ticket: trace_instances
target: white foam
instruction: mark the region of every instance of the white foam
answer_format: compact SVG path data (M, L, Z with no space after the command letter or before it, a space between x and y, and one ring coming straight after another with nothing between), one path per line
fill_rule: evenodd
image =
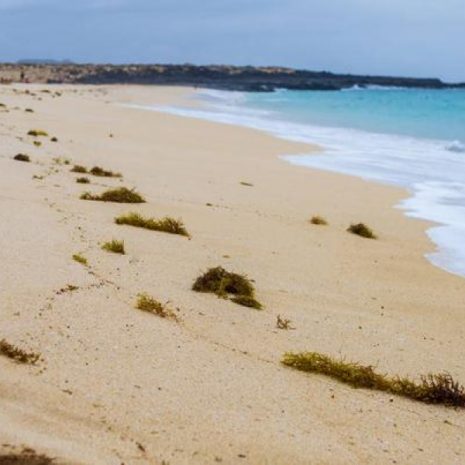
M450 144L442 140L430 140L401 136L370 133L358 130L315 126L288 122L277 119L269 112L242 107L244 96L240 92L202 91L202 97L207 96L208 108L196 109L167 106L150 108L155 110L222 123L249 127L268 132L283 139L320 145L325 150L320 154L283 156L282 158L293 164L348 174L406 188L411 192L412 196L399 205L409 216L429 220L440 225L429 230L428 235L438 247L436 252L427 256L432 263L451 272L465 276L465 159L458 149L450 150L459 147L457 143Z
M446 149L452 152L463 153L465 153L465 145L459 141L456 140L446 145Z

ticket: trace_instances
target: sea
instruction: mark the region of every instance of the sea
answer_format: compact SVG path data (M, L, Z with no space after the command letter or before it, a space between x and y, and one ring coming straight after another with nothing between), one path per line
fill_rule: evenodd
M389 185L400 186L408 191L408 197L397 206L408 216L428 220L435 224L426 232L437 247L427 257L435 266L465 277L465 89L432 90L377 87L361 88L357 86L346 90L336 91L298 91L280 90L270 93L256 93L210 90L198 90L194 96L202 105L180 107L167 106L156 109L174 114L258 129L287 140L317 144L323 149L320 153L282 154L283 161L304 167L343 173Z

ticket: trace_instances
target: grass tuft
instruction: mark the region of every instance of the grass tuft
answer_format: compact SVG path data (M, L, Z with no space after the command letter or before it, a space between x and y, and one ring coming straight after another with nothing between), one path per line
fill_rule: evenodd
M138 193L134 190L131 190L125 187L120 187L122 188L117 188L108 190L99 195L94 195L88 192L84 193L79 197L84 200L124 203L144 203L145 199Z
M36 140L33 141L34 146L39 147L43 144L41 143L43 142Z
M104 169L98 166L95 166L89 170L89 173L95 176L104 177L118 177L118 178L122 177L122 173L117 173L107 170Z
M74 165L72 169L69 171L76 173L83 173L83 174L87 173L87 168L83 167L85 166L78 165Z
M88 262L86 258L81 254L74 254L72 257L74 261L75 261L85 266L88 266Z
M320 216L316 215L317 216L313 216L310 221L312 225L328 225L328 224L327 220Z
M86 177L78 177L76 180L77 183L85 184L89 184L90 182L90 180Z
M49 140L52 142L58 142L58 138L57 137L53 137Z
M125 254L125 252L124 241L120 241L112 239L114 240L106 242L102 245L102 249L111 252L121 254Z
M25 112L31 113L34 113L34 110L31 108L27 108L26 107Z
M240 184L244 186L251 187L255 186L253 184L249 182L241 181Z
M40 359L40 354L25 351L11 344L4 339L0 341L0 354L9 358L19 363L26 364L33 364L37 363Z
M357 363L334 359L328 356L314 352L306 353L287 353L283 356L282 363L297 370L325 375L347 384L355 388L364 388L382 391L430 404L439 404L457 407L465 407L465 387L456 382L448 373L423 375L418 383L408 378L392 377L377 373L372 366L364 366Z
M169 217L161 218L163 219L145 218L137 213L134 212L115 218L115 223L119 225L128 225L141 228L173 234L182 235L188 237L190 236L181 220L177 220Z
M372 239L376 239L377 237L371 229L363 223L357 223L359 224L354 224L350 225L347 231L353 234L366 238Z
M165 305L154 299L147 294L143 293L138 295L136 306L137 309L156 315L163 318L171 319L177 321L178 319L177 315L170 309Z
M24 162L30 162L30 158L29 156L25 154L20 153L13 157L14 160Z
M235 303L252 308L261 309L262 305L255 299L255 290L251 281L245 276L227 271L221 267L211 268L195 280L192 289L197 292L208 293L215 293L218 297L227 298L231 296L231 300Z
M31 130L26 133L30 136L37 137L43 136L41 137L48 137L48 133L47 132L43 130L39 130L35 129L36 130Z

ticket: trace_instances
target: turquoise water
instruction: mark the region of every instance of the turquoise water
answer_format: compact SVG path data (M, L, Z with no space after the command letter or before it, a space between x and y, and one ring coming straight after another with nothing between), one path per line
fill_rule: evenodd
M418 90L370 88L331 92L299 91L279 91L272 93L248 93L201 90L195 96L204 104L199 108L159 107L155 109L181 115L248 127L268 132L278 137L295 141L317 144L323 149L317 154L282 155L284 160L303 167L339 172L383 183L404 187L410 192L410 196L398 206L409 216L429 220L438 224L427 231L438 249L427 257L432 263L450 272L465 276L465 90Z
M251 107L269 111L290 121L336 127L351 128L372 132L412 136L422 138L465 141L465 90L419 90L397 89L354 89L338 92L299 91L299 92L279 91L273 94L249 94L244 96L244 103Z

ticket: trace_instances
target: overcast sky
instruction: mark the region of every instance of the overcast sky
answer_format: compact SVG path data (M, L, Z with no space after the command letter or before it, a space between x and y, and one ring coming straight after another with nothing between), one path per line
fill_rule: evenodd
M13 61L25 58L69 59L80 62L147 63L159 62L168 63L279 65L338 72L439 77L451 81L465 81L465 0L0 0L0 61Z

